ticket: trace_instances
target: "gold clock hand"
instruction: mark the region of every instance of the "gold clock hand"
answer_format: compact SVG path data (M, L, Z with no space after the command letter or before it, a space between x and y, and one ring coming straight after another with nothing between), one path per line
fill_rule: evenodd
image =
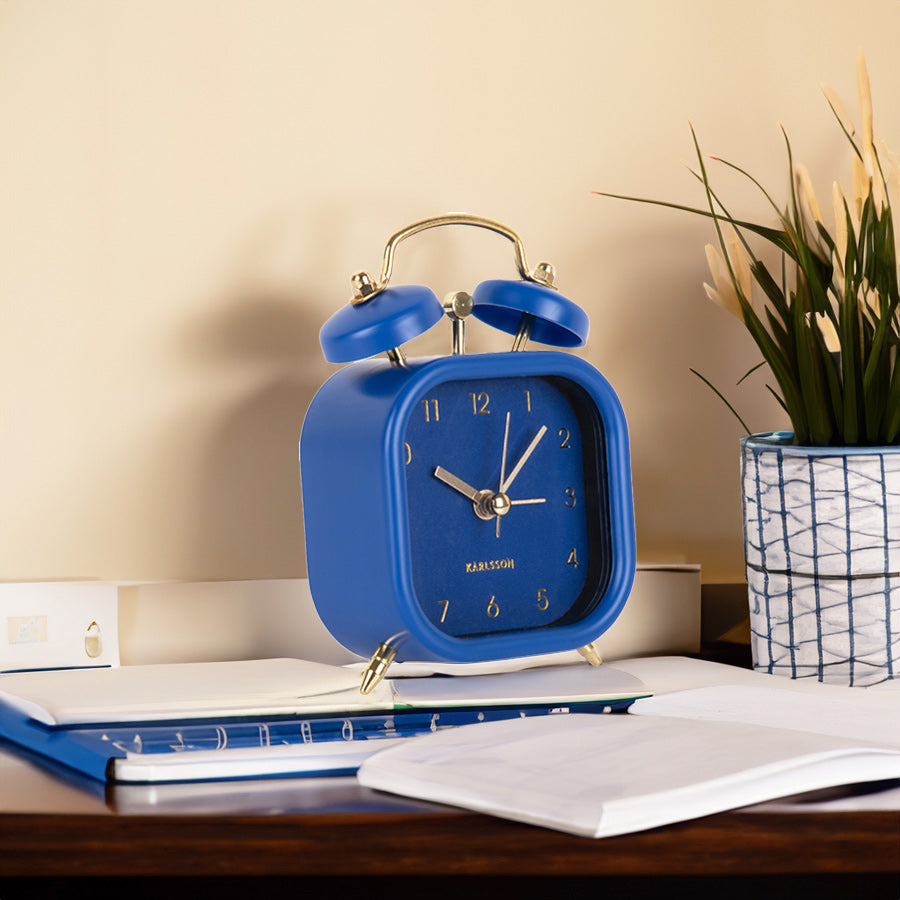
M463 495L473 502L477 502L480 498L480 492L464 481L451 473L439 465L434 471L434 474L438 479Z
M545 503L547 498L529 498L527 499L507 500L509 509L510 508L515 505L529 505ZM501 514L497 513L496 538L500 538L500 530ZM507 495L501 495L505 497Z
M503 483L505 479L505 472L508 442L508 438L511 412L507 411L505 423L505 427L502 452L500 480L498 489L501 494L503 491ZM496 518L496 536L499 540L501 528L501 518L499 513Z
M510 412L508 411L506 415L501 464L501 469L500 480L498 489L502 492L505 478L505 472L510 422Z
M501 484L501 493L506 493L522 468L534 451L547 430L546 425L541 427L503 484Z
M481 519L486 521L506 514L510 508L510 500L505 494L488 490L477 490L467 483L439 465L434 470L433 474L444 483L472 501L475 514Z

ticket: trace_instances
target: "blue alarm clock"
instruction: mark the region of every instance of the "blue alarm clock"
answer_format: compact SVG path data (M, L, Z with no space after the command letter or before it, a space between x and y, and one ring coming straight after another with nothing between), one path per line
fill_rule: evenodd
M379 281L362 272L353 277L354 298L326 322L319 336L326 360L349 363L320 388L306 413L299 447L309 584L317 612L332 635L350 650L369 659L361 689L370 692L393 659L466 663L579 649L591 662L600 663L593 642L616 620L631 590L635 569L635 536L627 426L621 404L605 377L581 358L558 350L522 352L529 340L566 349L584 345L588 330L587 314L553 288L553 268L544 263L530 272L520 237L501 222L458 213L419 221L391 236L386 247ZM396 245L419 231L443 225L470 225L494 231L513 241L520 280L486 280L471 292L454 292L442 303L427 286L389 286ZM407 359L400 347L446 316L452 321L452 353L443 357ZM515 336L509 352L466 354L465 326L470 317Z

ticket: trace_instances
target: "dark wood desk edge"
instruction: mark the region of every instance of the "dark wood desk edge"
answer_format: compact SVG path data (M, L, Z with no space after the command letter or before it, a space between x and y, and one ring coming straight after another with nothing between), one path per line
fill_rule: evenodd
M7 815L0 817L0 877L315 875L709 875L883 873L900 872L900 812L896 811L824 813L727 813L627 836L594 840L474 814L344 814L289 816L171 816Z

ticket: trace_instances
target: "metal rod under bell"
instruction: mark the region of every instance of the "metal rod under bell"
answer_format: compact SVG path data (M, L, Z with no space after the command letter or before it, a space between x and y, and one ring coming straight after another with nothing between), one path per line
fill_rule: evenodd
M454 319L452 322L452 355L459 355L465 354L466 350L466 322L462 319Z
M534 315L527 313L523 313L519 322L514 338L511 350L515 352L524 350L527 343L530 338L535 320Z
M400 347L395 347L386 351L387 356L393 366L400 368L407 368L406 359Z
M473 306L473 297L465 291L458 291L447 295L443 303L445 313L452 323L452 344L451 349L453 355L461 355L466 353L466 334L465 319L472 314Z

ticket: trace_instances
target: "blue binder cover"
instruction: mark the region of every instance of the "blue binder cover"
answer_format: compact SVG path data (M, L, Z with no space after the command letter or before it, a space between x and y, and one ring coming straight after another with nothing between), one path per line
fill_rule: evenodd
M142 783L353 774L365 758L382 748L417 735L466 724L538 715L578 713L603 713L624 711L634 699L566 703L563 707L546 704L468 708L413 709L362 715L285 717L265 719L232 718L213 722L196 720L81 726L47 726L0 702L0 738L99 781Z

